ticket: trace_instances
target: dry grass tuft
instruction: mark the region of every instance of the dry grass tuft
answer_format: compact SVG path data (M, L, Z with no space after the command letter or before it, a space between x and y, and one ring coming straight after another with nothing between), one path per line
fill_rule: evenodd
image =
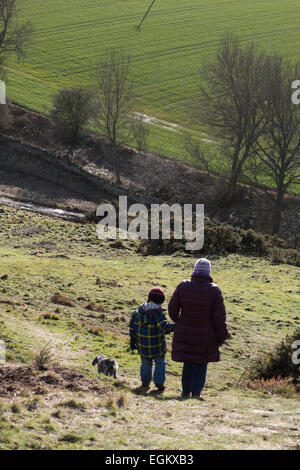
M59 293L55 293L51 298L51 302L57 304L71 307L75 307L76 305L76 303L70 298L66 296Z
M52 364L53 360L53 354L50 343L48 342L45 346L41 348L39 352L35 355L33 362L33 366L39 369L39 370L43 370L50 366Z

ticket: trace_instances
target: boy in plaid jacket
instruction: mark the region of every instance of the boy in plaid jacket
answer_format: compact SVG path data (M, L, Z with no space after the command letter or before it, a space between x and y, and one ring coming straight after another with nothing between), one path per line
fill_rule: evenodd
M151 289L148 294L148 301L140 306L133 314L130 323L130 346L132 350L137 349L141 359L141 365L140 372L142 383L142 391L148 391L152 377L152 370L154 360L155 366L153 379L156 387L161 392L165 389L164 385L166 377L166 363L165 359L166 349L166 344L165 335L174 331L176 324L168 322L161 306L165 299L164 291L157 287Z

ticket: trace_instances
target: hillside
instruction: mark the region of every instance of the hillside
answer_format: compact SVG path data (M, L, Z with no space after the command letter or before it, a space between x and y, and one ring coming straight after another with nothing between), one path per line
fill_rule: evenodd
M269 233L271 227L274 195L271 191L266 191L246 185L240 185L235 199L225 207L222 203L226 183L225 179L169 158L148 152L138 153L134 147L121 146L119 162L121 181L121 185L117 187L113 184L113 166L105 139L92 133L85 134L78 145L72 148L58 139L53 121L45 115L30 111L20 106L9 104L11 124L0 136L0 170L0 195L22 201L32 202L46 206L88 213L104 200L116 200L120 194L126 194L134 202L141 201L148 205L152 202L191 204L205 204L205 215L243 229L253 229L262 233ZM284 199L281 228L279 235L287 241L290 248L299 248L300 210L300 198L296 195L287 194Z
M282 200L279 185L275 213L275 183L257 157L258 144L270 145L269 154L274 161L276 119L267 133L266 123L272 122L264 107L273 109L281 94L278 86L273 100L266 97L266 76L281 84L268 61L262 69L253 61L258 87L243 86L253 82L243 59L234 51L233 55L241 66L229 78L230 87L241 74L245 79L237 90L249 102L259 89L260 103L248 115L241 106L242 113L252 122L254 110L265 121L254 145L246 131L243 173L236 184L228 175L231 144L221 142L222 134L208 135L208 130L189 119L186 107L198 99L201 64L213 57L226 33L236 34L244 45L255 41L260 48L298 60L300 0L156 0L140 30L136 30L151 0L20 0L20 29L13 23L5 1L1 1L4 27L0 49L0 62L4 64L7 105L0 105L0 339L0 450L198 450L300 450L300 369L292 354L300 333L300 200L296 177L299 167L297 149L284 148L291 164ZM129 324L132 313L146 300L150 287L160 286L166 293L166 316L168 303L178 282L191 277L195 260L206 256L212 263L212 278L221 288L226 307L229 336L221 348L221 362L208 364L207 381L202 394L195 398L195 377L190 381L192 396L182 397L182 363L172 362L172 333L167 338L167 380L156 380L158 389L140 390L140 357L129 342ZM117 147L97 129L94 103L84 97L84 104L89 104L89 118L76 143L68 138L67 128L50 112L54 94L65 87L93 87L98 63L116 46L130 55L136 104L117 115L135 125L133 118L143 115L150 142L139 146L137 137L117 138ZM175 327L175 335L180 335L180 326L188 334L184 343L207 350L191 360L204 363L226 336L223 302L219 290L200 275L201 285L185 282L188 309L178 293L178 306L184 310ZM97 239L98 205L110 203L107 214L117 218L117 231L107 240ZM101 353L118 362L118 378L100 374L91 362ZM186 243L191 232L201 225L204 214L204 246L197 251L187 251ZM10 54L13 47L21 53L31 30L26 21L33 22L33 36L23 61ZM123 239L125 219L142 239ZM288 103L293 110L300 110L290 102L290 74L285 74ZM228 98L223 86L206 103L215 103L214 96ZM224 77L224 70L235 70L231 62L212 75ZM126 195L129 212L125 214L118 197ZM186 130L199 146L188 149ZM210 272L210 262L198 260L205 272ZM295 112L284 129L299 121ZM227 108L220 124L229 122ZM240 118L232 124L233 132L239 126ZM284 151L278 147L282 165ZM155 210L163 212L156 221ZM113 89L111 76L106 82ZM244 145L239 138L239 153Z
M156 1L140 32L135 30L149 5L150 0L116 0L110 1L82 0L70 0L66 3L59 0L23 0L21 19L31 20L35 28L33 42L25 62L10 61L8 65L7 88L8 96L15 102L40 112L48 112L53 93L63 87L93 84L96 65L110 47L121 46L132 56L133 76L137 98L136 110L150 116L151 130L150 150L183 161L189 161L183 147L180 129L173 124L186 124L185 106L196 97L199 78L199 68L203 60L211 58L224 34L230 31L239 35L243 41L257 41L258 45L269 50L288 54L292 60L298 59L298 40L300 5L297 0L252 0L248 1L232 0L212 1L204 0L172 0ZM205 140L208 149L214 157L218 148ZM207 139L200 133L201 129L194 128L195 132Z
M222 362L209 366L208 381L203 395L204 401L180 401L180 365L171 361L169 337L167 360L167 391L158 397L151 391L145 396L136 395L135 390L139 383L139 357L128 348L128 323L131 312L143 302L150 286L158 284L164 288L168 300L179 281L190 276L194 260L180 251L171 256L142 256L137 253L137 241L126 241L122 244L100 241L96 238L94 225L74 223L4 207L0 213L0 311L1 337L7 345L7 364L0 368L0 448L9 449L252 449L299 449L299 396L284 388L278 393L239 387L238 382L251 357L266 351L300 324L299 311L299 269L293 266L273 265L266 259L238 255L210 256L213 266L213 277L223 290L226 304L231 338L222 349ZM96 354L101 352L116 359L120 365L118 381L98 375L90 363ZM31 366L35 355L46 344L50 344L54 355L52 365L41 371Z

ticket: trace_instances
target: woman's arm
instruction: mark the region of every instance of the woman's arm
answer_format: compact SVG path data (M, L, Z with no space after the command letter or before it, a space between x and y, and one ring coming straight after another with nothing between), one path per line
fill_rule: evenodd
M225 342L228 337L228 330L226 320L226 311L224 302L221 290L217 287L217 291L213 306L213 321L216 333L218 343L221 345Z
M168 306L168 310L170 318L176 323L176 322L178 319L181 308L180 295L179 297L178 285L174 292Z

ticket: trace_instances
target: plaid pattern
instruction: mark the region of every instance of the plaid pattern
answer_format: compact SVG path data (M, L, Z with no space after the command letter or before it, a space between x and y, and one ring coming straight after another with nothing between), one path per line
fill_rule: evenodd
M164 355L166 352L166 346L165 335L174 331L175 325L176 324L167 322L166 316L165 316L161 307L151 303L145 303L136 310L133 314L130 323L130 335L131 339L135 339L138 351L141 357L152 358Z

